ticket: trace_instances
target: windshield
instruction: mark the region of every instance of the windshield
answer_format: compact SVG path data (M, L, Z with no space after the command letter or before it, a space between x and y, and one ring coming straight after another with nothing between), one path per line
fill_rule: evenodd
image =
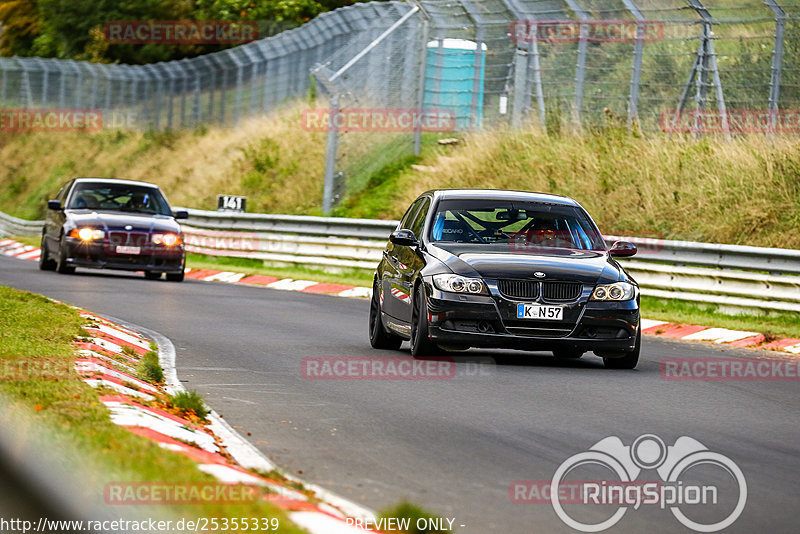
M172 215L166 200L158 189L144 186L121 184L95 183L88 182L77 184L72 193L68 208L75 209L107 210L156 215Z
M584 212L578 207L531 202L484 200L443 200L438 205L431 231L430 239L435 242L486 244L505 243L519 250L546 248L603 251L605 247L602 237L596 227Z

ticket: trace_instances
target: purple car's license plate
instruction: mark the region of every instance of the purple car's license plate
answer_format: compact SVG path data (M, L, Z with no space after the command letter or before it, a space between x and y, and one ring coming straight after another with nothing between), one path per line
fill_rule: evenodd
M137 255L141 253L140 247L132 246L116 246L115 253L122 254L126 254Z

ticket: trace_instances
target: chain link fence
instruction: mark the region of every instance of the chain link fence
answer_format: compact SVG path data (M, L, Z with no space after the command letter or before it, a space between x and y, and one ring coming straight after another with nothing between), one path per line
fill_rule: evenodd
M329 213L343 198L380 183L381 171L418 154L423 143L461 131L502 124L534 126L549 131L576 130L614 125L638 130L677 133L800 133L800 0L415 0L359 4L322 15L305 25L265 39L201 57L142 66L110 65L36 58L0 58L0 107L5 108L87 108L103 110L103 117L123 116L123 124L139 128L184 128L206 123L235 124L243 117L267 112L316 88L325 96L321 109L308 109L299 126L328 132L324 208Z

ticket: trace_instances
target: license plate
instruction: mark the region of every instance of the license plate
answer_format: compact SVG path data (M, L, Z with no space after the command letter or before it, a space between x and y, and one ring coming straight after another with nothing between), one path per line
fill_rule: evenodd
M137 255L141 253L140 247L132 246L116 246L116 253L121 254L128 254Z
M518 304L517 309L517 318L522 319L545 320L561 320L563 316L563 308L558 306L544 306L532 304Z

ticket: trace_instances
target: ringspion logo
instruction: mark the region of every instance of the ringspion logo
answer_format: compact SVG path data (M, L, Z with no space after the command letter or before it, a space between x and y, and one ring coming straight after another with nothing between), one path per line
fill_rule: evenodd
M585 451L571 456L556 469L551 484L550 495L551 503L557 515L565 524L581 532L599 532L615 526L628 511L654 505L669 510L682 525L697 532L716 532L733 525L744 509L747 498L747 484L743 473L733 460L719 453L710 450L697 440L686 436L679 437L672 446L667 446L661 438L653 434L642 434L628 446L615 436L604 438ZM574 510L567 512L561 489L568 482L575 482L569 476L586 468L599 468L611 473L612 478L599 481L581 483L578 500L581 505L607 505L613 510L608 518L600 520L592 515L593 521L582 517ZM720 470L729 480L724 486L717 484L693 483L692 474L701 473L708 476L707 469ZM641 484L633 484L643 473L655 471L661 481ZM703 517L713 517L710 522L693 519L692 509L696 506L702 506L710 512Z

